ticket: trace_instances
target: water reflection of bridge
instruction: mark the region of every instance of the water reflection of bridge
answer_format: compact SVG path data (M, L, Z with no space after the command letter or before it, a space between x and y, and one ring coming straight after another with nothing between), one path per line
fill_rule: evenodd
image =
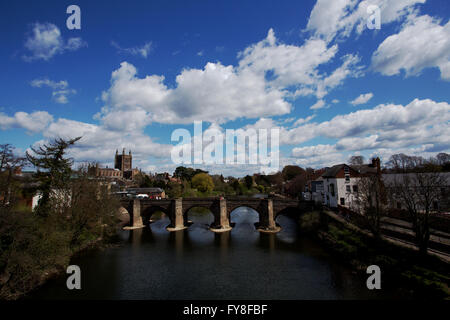
M258 213L259 221L257 224L258 230L265 232L277 232L281 229L276 225L275 220L278 215L287 212L291 212L295 214L300 214L312 208L313 204L312 202L291 199L277 198L260 199L258 198L242 198L235 197L231 198L185 198L154 200L152 199L124 199L120 200L122 207L126 210L130 217L130 225L125 228L132 229L141 228L150 221L151 216L158 211L165 213L170 218L170 224L166 229L170 231L175 231L184 229L188 227L188 212L193 208L206 208L213 214L214 220L210 229L215 232L221 232L230 230L230 215L232 211L240 207L246 207L254 209Z

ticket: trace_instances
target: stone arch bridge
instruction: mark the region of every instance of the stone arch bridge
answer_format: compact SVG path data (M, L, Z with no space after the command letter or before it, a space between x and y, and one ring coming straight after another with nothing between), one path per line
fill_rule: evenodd
M211 230L217 232L227 231L231 229L230 222L230 216L232 211L240 207L248 207L253 209L258 213L259 219L257 226L260 231L271 232L278 232L280 229L275 222L276 217L280 214L289 211L299 214L313 208L313 202L290 199L278 198L240 198L236 197L230 198L187 198L165 199L158 200L152 199L121 199L120 201L123 208L125 208L130 216L130 226L126 229L133 229L142 227L149 222L152 214L157 211L161 211L168 215L170 223L166 230L175 231L185 229L188 225L188 214L189 210L195 207L200 207L209 209L214 216L214 221L211 226Z

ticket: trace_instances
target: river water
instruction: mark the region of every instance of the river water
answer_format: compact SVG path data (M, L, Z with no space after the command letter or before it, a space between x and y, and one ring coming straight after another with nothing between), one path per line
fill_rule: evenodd
M34 299L374 299L395 297L395 292L383 290L367 290L366 285L366 278L356 275L348 268L327 253L321 245L304 235L291 217L279 216L276 221L282 226L281 232L274 234L266 234L258 232L253 224L258 221L258 214L250 208L239 208L231 213L231 221L236 224L230 232L214 233L208 230L208 226L214 220L212 214L199 212L194 209L190 211L189 218L193 223L188 229L170 233L164 229L170 222L166 216L152 217L156 220L144 229L121 231L122 244L116 247L92 251L74 259L72 263L81 267L81 290L67 290L66 285L66 275L50 281L29 296Z

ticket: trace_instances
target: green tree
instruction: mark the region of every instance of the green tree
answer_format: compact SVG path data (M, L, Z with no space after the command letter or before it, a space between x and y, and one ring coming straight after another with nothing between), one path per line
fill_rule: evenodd
M167 194L169 198L174 198L181 197L183 192L182 185L179 183L170 181L167 185Z
M192 186L201 192L209 192L213 190L214 188L214 184L212 179L210 175L206 173L197 173L192 179Z
M73 160L65 157L67 148L71 146L82 137L77 137L77 138L65 140L60 138L54 139L53 141L38 148L31 147L33 154L26 152L26 156L29 162L38 169L37 177L41 184L40 189L42 193L42 197L39 201L37 211L37 215L46 216L49 211L49 202L52 191L56 191L59 195L63 195L65 190L67 190L72 171Z
M173 175L178 178L183 179L181 180L191 181L193 177L194 176L199 173L207 173L209 172L200 169L196 169L180 166L176 168Z
M250 190L252 188L253 184L253 177L249 175L248 175L244 177L245 186Z

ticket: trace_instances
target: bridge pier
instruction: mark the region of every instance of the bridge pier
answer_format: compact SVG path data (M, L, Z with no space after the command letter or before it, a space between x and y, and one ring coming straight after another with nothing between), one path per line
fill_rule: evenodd
M257 229L261 232L268 233L276 233L280 231L281 229L280 227L276 225L274 214L273 205L273 199L267 199L267 202L264 214L260 214L260 222Z
M184 223L183 211L182 206L182 198L179 198L172 200L172 204L171 221L171 225L166 228L169 231L177 231L182 230L187 228Z
M215 214L214 213L215 219L214 224L215 225L210 227L210 230L214 232L224 232L229 231L232 229L230 225L229 219L227 211L226 199L219 199L219 212Z
M144 226L142 219L141 212L141 206L140 201L139 199L135 199L133 200L132 209L132 213L130 213L130 226L127 226L122 229L129 230L143 228Z

